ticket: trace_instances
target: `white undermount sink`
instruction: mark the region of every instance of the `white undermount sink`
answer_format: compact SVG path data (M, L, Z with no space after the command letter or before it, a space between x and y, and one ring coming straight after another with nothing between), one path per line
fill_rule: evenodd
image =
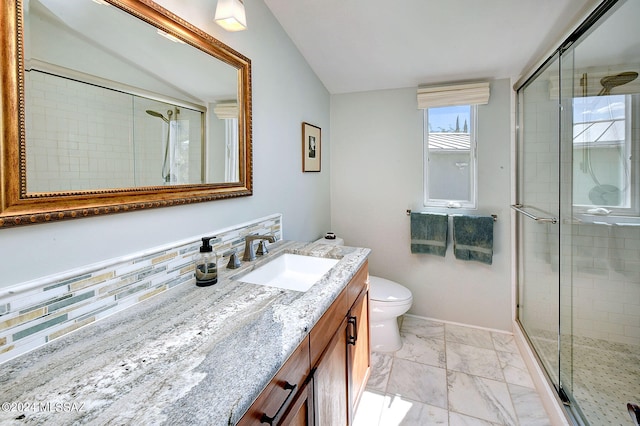
M305 292L318 281L340 260L336 259L308 256L286 253L277 257L238 279L243 282Z

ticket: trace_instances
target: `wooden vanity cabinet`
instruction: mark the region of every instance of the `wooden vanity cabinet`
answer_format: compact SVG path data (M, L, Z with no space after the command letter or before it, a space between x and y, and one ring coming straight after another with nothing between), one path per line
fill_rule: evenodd
M356 407L370 373L369 313L368 294L368 266L366 263L358 272L312 330L310 334L311 360L315 370L314 378L315 386L314 405L316 426L348 425L352 423Z
M366 262L316 324L305 339L278 372L274 378L256 400L238 424L243 425L258 425L262 424L334 426L349 425L352 421L354 411L370 373L369 312L368 293L368 266Z

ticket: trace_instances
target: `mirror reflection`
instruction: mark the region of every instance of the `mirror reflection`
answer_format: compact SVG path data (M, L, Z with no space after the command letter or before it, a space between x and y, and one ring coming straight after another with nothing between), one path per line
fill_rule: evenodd
M29 0L24 2L24 52L26 184L27 193L66 192L170 185L239 182L238 69L105 2L88 0Z
M621 224L636 221L640 214L640 144L637 130L640 119L640 87L639 70L640 47L638 43L640 31L633 21L640 13L640 4L636 2L622 2L608 17L568 51L569 62L574 68L566 73L572 80L566 83L571 92L566 103L571 109L572 156L573 160L572 177L573 212L584 219Z

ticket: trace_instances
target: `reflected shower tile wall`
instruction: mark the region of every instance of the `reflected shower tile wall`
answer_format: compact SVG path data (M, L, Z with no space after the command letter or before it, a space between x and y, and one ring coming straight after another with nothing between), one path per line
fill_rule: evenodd
M28 145L27 154L27 168L29 172L28 190L34 192L104 188L135 187L132 146L132 117L131 96L111 90L32 70L25 73L26 100L25 120ZM156 164L160 164L161 156L159 152ZM78 109L77 105L83 105L82 109Z
M200 238L174 247L167 248L126 260L115 259L107 265L88 271L84 269L39 279L29 291L18 291L23 284L2 290L0 301L0 363L45 344L49 341L181 284L193 282L195 256L199 253ZM241 256L244 249L244 236L251 234L273 234L282 240L281 215L277 214L256 221L210 233L218 237L213 243L214 249L220 255L235 248ZM219 259L221 265L225 264L224 259Z
M608 340L608 341L640 346L640 259L637 254L640 247L640 229L635 227L599 224L580 224L573 226L572 250L574 259L573 283L574 335L584 337Z

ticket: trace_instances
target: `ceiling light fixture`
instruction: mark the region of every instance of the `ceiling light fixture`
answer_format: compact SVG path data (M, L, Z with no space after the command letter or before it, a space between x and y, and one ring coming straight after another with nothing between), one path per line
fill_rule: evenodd
M214 19L216 23L228 31L241 31L247 29L245 10L242 0L218 0L218 2Z

